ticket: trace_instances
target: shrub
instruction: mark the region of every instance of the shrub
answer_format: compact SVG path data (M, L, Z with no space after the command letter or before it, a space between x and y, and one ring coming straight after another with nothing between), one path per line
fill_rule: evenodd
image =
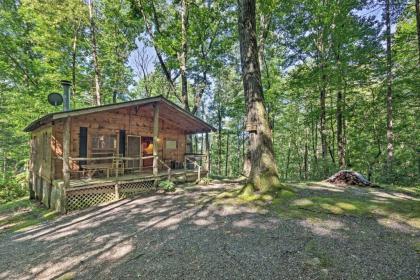
M159 182L159 187L165 191L167 192L171 192L175 191L175 186L174 182L173 182L169 180L164 180Z
M201 182L203 185L207 185L211 183L211 179L208 177L203 177L202 179L201 177Z

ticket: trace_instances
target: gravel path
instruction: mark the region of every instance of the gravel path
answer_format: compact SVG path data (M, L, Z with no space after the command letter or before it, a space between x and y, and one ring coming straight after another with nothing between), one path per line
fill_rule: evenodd
M352 217L332 216L322 220L304 220L282 219L271 213L260 213L251 208L212 203L216 195L235 185L215 185L205 186L197 190L168 195L156 194L145 197L123 200L113 204L71 214L18 234L0 235L0 279L7 279L157 279L420 279L420 261L413 247L420 234L416 231L403 231L381 225L374 219Z

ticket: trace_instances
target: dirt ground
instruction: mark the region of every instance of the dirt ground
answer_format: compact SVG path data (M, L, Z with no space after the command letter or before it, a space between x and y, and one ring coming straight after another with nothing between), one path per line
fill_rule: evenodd
M321 216L293 217L281 214L282 208L262 208L221 199L220 195L239 187L234 184L213 184L188 189L171 194L153 194L136 198L123 200L107 205L69 214L18 233L11 232L0 234L0 279L252 279L420 279L420 258L416 250L420 236L419 229L408 224L393 223L391 219L384 221L373 216L361 215L342 215L332 212ZM316 186L310 191L317 192ZM324 200L319 205L326 205Z

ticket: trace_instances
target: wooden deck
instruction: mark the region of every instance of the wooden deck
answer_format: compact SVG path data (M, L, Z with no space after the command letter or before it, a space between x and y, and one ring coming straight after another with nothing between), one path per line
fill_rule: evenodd
M76 189L93 187L98 186L111 185L142 181L158 179L159 180L165 180L168 176L168 172L163 170L159 172L157 176L153 175L152 171L145 171L140 173L132 174L121 175L107 178L105 177L100 178L82 179L70 179L70 187L66 190L72 190ZM196 176L198 175L198 170L192 170L176 169L171 171L171 177L176 180L183 176L187 177L185 178ZM59 186L64 184L63 180L54 180L53 183L54 186ZM202 176L206 174L206 171L201 171Z

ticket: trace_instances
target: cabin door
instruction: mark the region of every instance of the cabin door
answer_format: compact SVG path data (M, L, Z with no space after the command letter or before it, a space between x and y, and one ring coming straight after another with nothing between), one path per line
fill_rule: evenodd
M153 155L153 137L148 137L144 136L146 137L141 137L142 155L144 157L154 156ZM143 159L143 168L149 168L149 169L153 167L153 158L146 158L148 159Z
M141 157L140 142L140 137L138 136L130 136L130 134L127 138L127 147L126 156L129 157L135 157L137 158ZM127 163L127 167L131 169L140 169L140 160L128 160Z

